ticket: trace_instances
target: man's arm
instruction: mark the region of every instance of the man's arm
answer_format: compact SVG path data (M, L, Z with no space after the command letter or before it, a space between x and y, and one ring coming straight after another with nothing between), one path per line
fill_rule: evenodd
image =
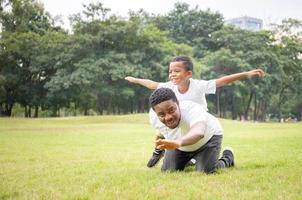
M251 77L255 76L264 77L265 75L264 71L261 69L256 69L254 70L253 70L245 72L237 73L230 75L222 77L218 79L216 79L216 88L221 87L228 84L241 79L244 78Z
M161 139L156 140L155 144L157 149L166 149L171 150L176 149L180 147L194 144L204 137L204 133L206 126L205 122L198 122L192 126L187 134L181 138L177 140L173 140Z
M157 88L158 84L159 83L148 79L141 79L129 76L128 76L124 78L126 79L125 80L129 81L129 82L141 85L152 90L158 89Z
M164 136L160 135L156 135L155 137L155 141L159 139L164 139Z

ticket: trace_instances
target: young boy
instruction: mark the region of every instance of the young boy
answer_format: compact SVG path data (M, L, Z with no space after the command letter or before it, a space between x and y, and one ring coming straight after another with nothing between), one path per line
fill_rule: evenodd
M164 171L168 171L183 170L188 162L193 158L196 160L195 170L200 172L213 173L222 168L226 168L234 166L234 156L232 148L227 148L223 151L221 159L219 157L223 135L223 130L217 118L207 112L197 103L190 101L184 101L178 102L174 92L168 88L159 88L152 93L149 99L149 102L154 112L149 112L151 125L156 129L157 134L161 135L166 139L159 139L155 141L155 144L158 149L166 149L163 164L161 170Z
M228 84L240 79L250 77L257 76L262 77L266 74L260 69L255 69L250 71L238 73L222 77L218 79L212 80L200 80L192 79L193 69L193 63L189 57L182 56L178 56L173 59L170 63L169 68L169 82L161 83L146 79L135 78L130 76L125 77L126 80L132 83L139 84L143 86L153 90L164 87L172 89L176 96L179 101L188 100L195 102L201 105L204 110L207 111L207 105L205 95L208 94L215 94L216 88L221 87ZM147 165L149 167L154 167L163 155L165 151L161 150L155 149L152 156Z

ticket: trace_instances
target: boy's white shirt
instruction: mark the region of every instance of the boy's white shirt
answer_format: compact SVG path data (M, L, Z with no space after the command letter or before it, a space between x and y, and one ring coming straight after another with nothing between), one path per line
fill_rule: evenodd
M216 81L214 80L202 80L190 79L190 83L188 91L183 94L181 94L178 90L177 85L173 84L171 81L163 83L159 83L157 87L157 89L162 87L169 88L173 90L176 96L179 101L188 100L195 102L199 104L203 107L204 110L208 111L207 106L207 104L205 96L207 94L215 94L216 92Z
M190 101L180 101L179 104L181 116L180 123L175 129L171 129L164 125L158 118L155 112L151 109L149 113L149 117L150 123L157 131L157 135L166 137L166 139L175 140L179 139L188 133L188 132L193 125L198 122L202 122L206 124L206 128L204 132L204 137L195 144L181 147L178 149L187 152L195 151L208 142L213 135L223 135L223 130L217 118L212 115L208 113L198 104L194 102Z

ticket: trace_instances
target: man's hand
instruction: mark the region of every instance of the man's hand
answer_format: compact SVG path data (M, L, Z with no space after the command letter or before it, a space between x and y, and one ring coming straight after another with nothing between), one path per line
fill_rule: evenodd
M136 83L136 78L135 78L131 76L126 76L128 77L124 77L126 78L124 79L132 83Z
M255 70L248 71L248 75L246 76L251 77L256 76L260 77L264 77L265 76L265 72L261 69L253 69Z
M180 141L176 140L175 140L160 139L156 140L155 144L157 149L162 149L173 150L178 148L182 146L181 145Z
M155 149L150 159L147 164L147 168L148 167L150 168L155 166L160 160L163 156L165 151L161 149Z

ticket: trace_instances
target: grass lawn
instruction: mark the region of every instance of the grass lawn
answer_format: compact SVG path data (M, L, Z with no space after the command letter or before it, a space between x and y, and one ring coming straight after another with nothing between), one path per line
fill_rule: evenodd
M147 168L146 164L153 150L154 131L148 123L148 114L138 114L136 115L63 118L32 119L12 118L0 118L0 199L119 199L123 200L146 199L178 199L182 200L197 199L302 199L302 123L255 123L220 120L225 130L223 146L232 146L235 151L235 167L227 170L222 170L212 176L196 172L191 167L183 172L167 173L160 172L160 164L152 169Z

